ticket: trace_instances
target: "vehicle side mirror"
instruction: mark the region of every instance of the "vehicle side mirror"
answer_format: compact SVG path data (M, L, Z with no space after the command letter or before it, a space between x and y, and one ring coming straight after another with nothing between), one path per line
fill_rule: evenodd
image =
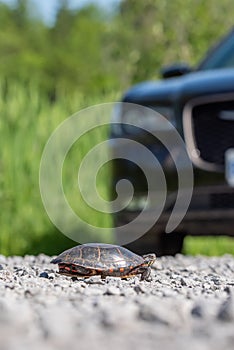
M160 72L162 77L165 79L168 78L181 76L189 73L192 71L191 67L185 63L178 63L168 66L162 67L161 72Z

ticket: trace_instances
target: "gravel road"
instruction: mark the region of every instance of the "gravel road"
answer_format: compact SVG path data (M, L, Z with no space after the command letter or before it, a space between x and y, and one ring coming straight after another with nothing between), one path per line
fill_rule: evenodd
M182 256L158 258L152 269L152 282L140 281L138 277L126 280L111 277L107 277L105 281L96 276L85 279L73 279L58 274L56 265L50 264L51 257L45 255L7 258L0 255L0 350L69 349L89 350L104 349L116 350L143 349L203 350L208 349L218 350L233 349L234 339L234 257L228 256L210 258Z

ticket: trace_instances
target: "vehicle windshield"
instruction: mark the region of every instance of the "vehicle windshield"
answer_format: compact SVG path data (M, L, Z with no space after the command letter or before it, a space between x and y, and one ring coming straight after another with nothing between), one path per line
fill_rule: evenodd
M234 67L234 30L232 30L218 45L209 52L208 53L204 60L201 62L197 68L199 70L219 69L220 68L229 68Z

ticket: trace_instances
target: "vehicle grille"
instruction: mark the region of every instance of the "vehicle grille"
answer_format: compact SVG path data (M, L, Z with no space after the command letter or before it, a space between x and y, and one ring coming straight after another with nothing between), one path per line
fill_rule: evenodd
M210 195L210 207L213 209L233 209L234 207L234 193L219 193L215 194L215 193Z
M192 158L195 157L195 163L197 162L201 167L206 168L206 166L212 170L223 170L225 161L225 153L227 149L234 148L234 96L227 98L227 96L219 97L215 98L215 96L210 96L196 101L196 103L190 105L190 107L184 117L189 119L190 126L189 140L187 136L187 140L190 144L190 150L192 154ZM188 125L188 119L185 125Z

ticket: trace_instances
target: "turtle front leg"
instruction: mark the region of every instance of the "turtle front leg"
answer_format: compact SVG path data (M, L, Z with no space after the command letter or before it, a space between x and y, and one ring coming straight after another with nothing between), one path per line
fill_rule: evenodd
M151 272L151 268L148 266L144 267L142 267L143 272L142 270L141 275L141 281L145 280L149 282L152 281Z
M131 271L132 276L133 275L140 274L141 276L141 281L146 280L146 281L150 281L152 280L151 275L151 268L148 266L141 266Z

